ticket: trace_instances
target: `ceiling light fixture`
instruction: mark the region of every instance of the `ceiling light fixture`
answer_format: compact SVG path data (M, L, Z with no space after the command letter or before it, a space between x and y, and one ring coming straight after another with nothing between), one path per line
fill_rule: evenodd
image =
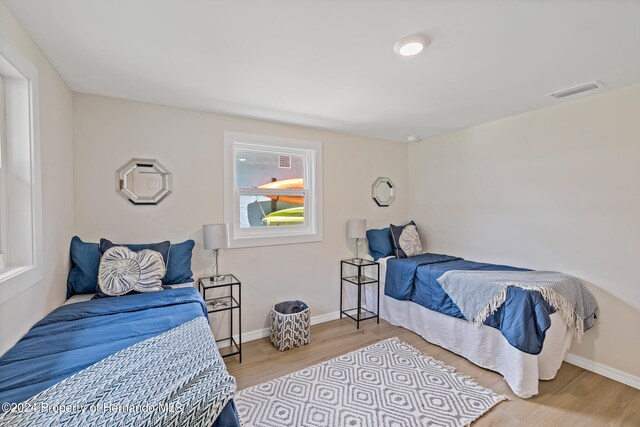
M413 34L402 38L396 42L393 48L395 53L401 56L408 57L416 55L423 51L430 43L430 41L425 35L417 33L419 34Z
M417 135L410 135L406 137L408 143L409 142L418 142L423 140Z

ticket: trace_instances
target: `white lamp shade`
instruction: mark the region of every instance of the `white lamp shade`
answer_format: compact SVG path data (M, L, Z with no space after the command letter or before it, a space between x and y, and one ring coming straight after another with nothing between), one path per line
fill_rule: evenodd
M209 224L207 225L203 225L203 235L204 249L218 249L225 248L229 246L228 234L228 224Z
M347 225L347 238L366 238L366 219L349 219Z

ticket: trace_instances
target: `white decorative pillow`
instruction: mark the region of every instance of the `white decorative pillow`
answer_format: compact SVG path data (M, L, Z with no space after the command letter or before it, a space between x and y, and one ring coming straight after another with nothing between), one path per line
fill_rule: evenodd
M423 253L423 250L420 238L418 233L417 228L414 224L409 224L404 227L401 233L399 239L399 245L401 249L405 252L408 257L419 255Z
M107 295L112 296L123 295L131 291L146 292L158 291L162 289L162 279L167 271L162 256L159 252L148 249L135 252L123 246L115 246L106 250L100 260L98 275L98 284L101 291Z

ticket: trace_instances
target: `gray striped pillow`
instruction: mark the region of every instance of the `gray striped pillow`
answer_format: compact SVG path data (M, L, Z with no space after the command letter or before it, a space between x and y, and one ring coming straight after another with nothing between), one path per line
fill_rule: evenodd
M166 267L162 256L159 252L148 249L137 252L131 250L123 246L115 246L106 250L100 260L98 275L98 285L101 291L107 295L112 296L123 295L131 291L146 292L158 291L162 289L162 279L166 272Z

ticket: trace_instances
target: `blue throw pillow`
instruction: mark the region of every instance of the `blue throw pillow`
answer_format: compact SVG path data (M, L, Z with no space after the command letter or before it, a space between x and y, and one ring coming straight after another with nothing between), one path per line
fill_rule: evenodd
M195 243L193 240L188 240L181 243L171 245L170 248L166 274L162 281L163 285L170 285L193 282L191 266L192 253Z
M115 244L107 239L102 238L100 241L99 250L101 256L108 249L115 246L123 246L135 252L141 251L147 249L156 251L160 253L166 266L168 265L170 247L171 245L169 241L159 242L161 243L143 244Z
M389 256L394 255L394 250L392 237L390 227L378 230L376 229L367 230L366 234L369 247L370 255L376 260Z
M96 243L85 243L79 237L74 236L71 241L70 253L71 259L71 267L69 271L67 283L67 299L76 294L96 293L97 289L97 282L100 257L99 245Z

